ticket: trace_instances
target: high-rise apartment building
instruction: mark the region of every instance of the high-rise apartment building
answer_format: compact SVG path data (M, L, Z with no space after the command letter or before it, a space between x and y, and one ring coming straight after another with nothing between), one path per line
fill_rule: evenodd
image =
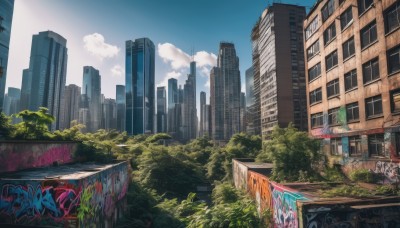
M255 120L255 109L256 102L255 104L254 87L254 74L253 67L248 68L245 73L246 99L246 105L245 109L246 123L246 129L242 130L245 131L249 134L254 135L256 134L255 130L255 126L257 122Z
M163 132L167 132L167 102L166 89L163 85L162 87L157 87L157 122L156 126L157 126L156 132L158 133Z
M0 10L0 113L2 110L4 97L7 74L8 59L10 39L12 22L14 5L14 0L2 0Z
M368 164L373 164L372 168L378 167L378 162L385 161L380 164L391 168L389 161L399 161L400 152L400 132L399 128L400 98L400 25L400 2L395 0L384 0L380 1L366 0L352 0L344 1L324 0L318 2L310 11L304 23L304 40L306 52L307 86L309 122L309 131L312 136L324 139L324 150L343 165L361 163L369 168Z
M218 65L211 70L210 77L210 89L212 112L212 122L214 127L213 132L213 139L218 140L229 140L233 134L241 132L240 125L240 97L241 89L239 65L239 60L233 43L221 42L219 48Z
M31 77L29 69L24 69L23 72L21 90L21 91L20 110L28 110L29 108L29 104L31 89L31 81L32 77Z
M240 131L245 133L247 124L246 117L246 97L245 93L241 92L240 97Z
M29 70L32 77L30 99L29 103L30 110L37 110L41 107L45 107L48 108L50 114L55 117L55 121L51 126L51 130L59 129L61 98L64 91L66 80L67 58L67 48L66 46L67 40L57 33L50 31L45 31L35 35L33 34Z
M254 102L250 109L252 117L251 121L253 126L248 130L256 135L261 135L261 107L260 94L261 90L260 83L260 62L259 39L260 35L259 30L260 17L259 19L253 28L251 33L252 51L252 71L253 77L254 95L254 99L253 97Z
M79 108L81 96L81 87L78 86L73 84L69 84L71 85L66 86L64 92L64 94L62 100L62 105L60 110L61 112L60 119L61 117L60 124L60 130L66 129L72 127L71 122L75 120L76 121L80 120L79 119Z
M302 40L303 36L302 23L305 17L305 8L301 6L274 3L265 9L256 25L258 28L252 31L254 34L258 30L258 35L253 34L253 38L257 37L257 42L252 44L259 47L253 57L259 58L259 66L260 88L256 83L255 78L255 90L261 90L254 93L260 96L261 110L261 125L263 138L267 138L275 125L285 127L291 122L300 130L307 130L307 122L304 62L304 50ZM253 68L256 78L259 71ZM258 61L253 59L253 63Z
M197 130L198 122L197 118L196 97L196 62L192 61L190 64L190 73L184 85L183 93L183 110L182 133L182 138L184 141L188 141L197 137Z
M147 38L141 38L134 41L126 41L126 61L125 71L126 76L125 80L126 86L126 130L129 135L148 133L154 133L155 100L155 47L152 41Z
M102 104L103 109L102 112L102 126L103 124L102 128L108 130L113 130L117 128L117 107L116 100L114 99L104 98Z
M206 93L203 91L201 91L200 94L200 117L199 132L199 136L203 136L205 133L205 126L204 126L206 123L205 117L206 113Z
M102 114L101 91L101 77L98 70L91 66L83 66L83 76L82 91L81 93L87 100L88 107L84 107L89 109L90 120L87 126L86 126L88 131L92 132L96 131L101 128L102 118Z
M116 85L116 96L117 114L117 122L116 129L121 132L125 131L125 111L126 113L125 106L126 102L125 101L126 98L125 93L125 86L121 85Z

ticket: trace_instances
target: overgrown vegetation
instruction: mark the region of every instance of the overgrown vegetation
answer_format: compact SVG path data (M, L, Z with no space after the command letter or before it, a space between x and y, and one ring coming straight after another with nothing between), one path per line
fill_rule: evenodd
M353 181L358 182L375 183L378 179L379 177L374 173L367 169L358 169L353 171L352 171L349 176L349 178Z

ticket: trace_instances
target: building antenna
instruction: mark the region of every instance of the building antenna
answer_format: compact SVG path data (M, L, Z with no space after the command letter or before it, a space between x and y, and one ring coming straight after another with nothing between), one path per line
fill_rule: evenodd
M192 46L191 51L191 60L193 63L194 59L194 46Z

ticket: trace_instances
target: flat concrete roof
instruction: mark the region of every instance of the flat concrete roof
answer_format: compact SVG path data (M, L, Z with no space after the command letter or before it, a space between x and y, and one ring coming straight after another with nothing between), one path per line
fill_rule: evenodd
M271 169L273 168L273 164L271 163L265 163L249 162L241 162L245 165L250 169Z
M4 173L0 174L0 180L49 180L53 179L68 180L74 180L83 179L99 172L113 167L125 162L126 161L118 161L118 162L106 164L95 163L91 162L85 163L67 164L58 166L54 166L24 170L10 173Z

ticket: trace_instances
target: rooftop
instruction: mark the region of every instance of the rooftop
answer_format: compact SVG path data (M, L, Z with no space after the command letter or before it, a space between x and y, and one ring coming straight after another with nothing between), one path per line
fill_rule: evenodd
M94 174L118 165L122 163L122 161L118 161L114 163L104 164L90 162L86 163L66 164L68 165L53 166L40 168L36 168L20 171L9 173L4 173L0 174L0 181L3 180L47 180L53 179L68 180L72 180L83 179Z

